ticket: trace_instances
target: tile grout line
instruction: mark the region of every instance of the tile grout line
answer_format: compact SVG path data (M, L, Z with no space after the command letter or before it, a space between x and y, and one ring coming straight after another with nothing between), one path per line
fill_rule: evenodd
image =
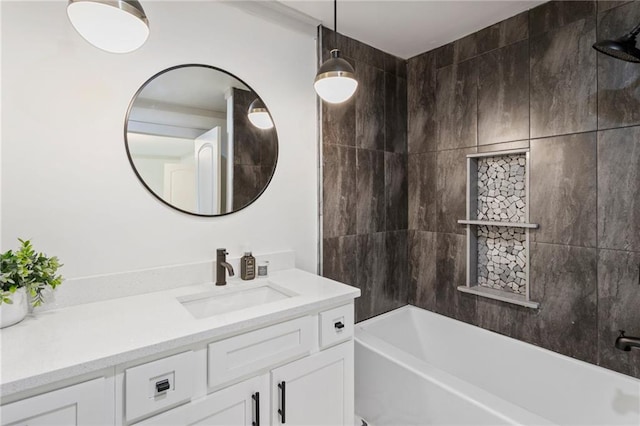
M600 265L600 249L596 250L596 275L595 279L596 287L596 293L595 297L596 301L595 329L596 337L596 352L595 357L597 365L601 365L601 353L602 343L600 335L600 283L599 279ZM597 131L595 137L596 141L595 146L596 177L595 194L595 210L596 232L595 239L597 248L599 245L599 225L598 206L599 194L598 173L599 169L598 164L598 147L599 131ZM595 52L596 90L596 129L599 129L599 56ZM598 15L599 3L596 1L595 22L595 40L597 43L598 37Z

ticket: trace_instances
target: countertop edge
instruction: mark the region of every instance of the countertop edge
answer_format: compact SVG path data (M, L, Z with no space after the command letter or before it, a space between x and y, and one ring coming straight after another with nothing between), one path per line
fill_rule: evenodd
M215 341L274 324L317 312L328 308L350 303L360 294L360 290L354 287L353 291L313 302L258 316L234 323L187 335L150 345L98 359L90 360L86 362L40 374L0 384L0 403L16 394L31 391L40 387L113 368L119 365L154 355L197 344L202 344L208 340Z

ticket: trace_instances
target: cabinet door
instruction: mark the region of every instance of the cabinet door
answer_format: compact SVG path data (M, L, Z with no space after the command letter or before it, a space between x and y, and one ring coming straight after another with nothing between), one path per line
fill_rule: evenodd
M306 358L290 363L271 372L272 408L272 425L321 425L325 426L344 425L352 426L354 422L354 393L353 340Z
M109 423L113 424L113 411L114 389L109 389L105 378L99 378L93 380L29 398L0 407L2 414L2 426L13 426L23 425L36 426L104 425Z
M223 389L179 407L141 422L136 425L165 425L169 426L182 425L235 426L269 426L269 375L262 375Z

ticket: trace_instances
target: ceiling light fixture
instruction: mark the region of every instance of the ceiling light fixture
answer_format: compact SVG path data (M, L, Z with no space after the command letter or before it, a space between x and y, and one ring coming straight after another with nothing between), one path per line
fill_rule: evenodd
M67 14L73 26L82 37L94 46L106 51L114 53L127 53L135 50L142 46L148 38L149 32L148 20L140 3L135 0L69 0L67 8Z
M248 111L248 117L251 123L256 127L265 130L270 129L274 127L274 125L268 110L260 98L256 98L250 105Z
M317 73L314 84L315 92L325 101L331 103L341 103L349 99L356 91L358 85L353 67L344 59L340 57L340 52L337 48L337 0L334 0L334 43L336 48L331 51L331 57L321 65Z

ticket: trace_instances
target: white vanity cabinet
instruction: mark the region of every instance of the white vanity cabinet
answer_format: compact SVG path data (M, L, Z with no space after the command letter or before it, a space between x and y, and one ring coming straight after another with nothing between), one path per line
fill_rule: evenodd
M52 426L91 425L101 426L114 423L113 410L114 403L113 382L104 378L98 378L92 380L28 398L0 407L0 418L3 426Z
M254 426L303 425L352 426L354 417L353 304L348 304L275 324L206 344L206 355L202 358L206 366L194 367L194 384L201 383L206 395L200 396L196 390L190 402L159 414L155 406L163 400L154 401L150 394L141 399L126 395L125 424L146 425L195 425ZM137 366L132 369L148 371L141 382L146 383L164 375L174 358L185 357L186 353ZM140 406L129 406L133 400L146 401L149 407L146 412L155 415L139 422ZM131 387L127 382L125 389L127 393ZM162 364L160 370L154 367Z
M152 426L200 425L217 426L252 426L269 425L269 375L262 375L228 387L198 399L194 400L187 404L141 422L136 425Z
M353 385L353 342L347 342L275 369L271 373L273 398L272 399L272 425L352 425L354 421Z
M300 313L258 328L254 326L245 331L231 333L224 338L198 342L163 353L111 366L104 376L0 406L1 426L28 425L112 425L117 426L164 425L277 426L282 425L353 426L354 417L353 302ZM38 393L35 388L28 396ZM74 382L72 377L65 384Z

